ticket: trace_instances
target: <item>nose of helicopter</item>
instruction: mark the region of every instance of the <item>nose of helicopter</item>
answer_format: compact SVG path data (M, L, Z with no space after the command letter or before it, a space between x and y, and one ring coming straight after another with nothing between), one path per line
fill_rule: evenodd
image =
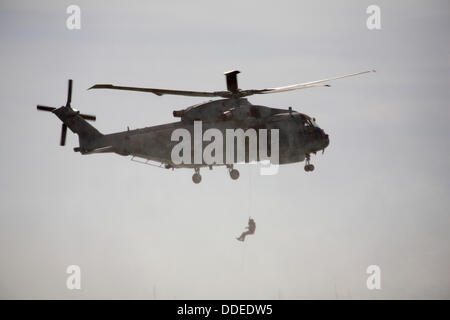
M319 150L325 149L329 144L329 135L325 133L323 129L319 128L317 128L316 135L318 139L319 145Z
M329 138L328 134L325 134L323 142L324 144L323 148L324 150L327 146L328 147L330 140L329 142Z

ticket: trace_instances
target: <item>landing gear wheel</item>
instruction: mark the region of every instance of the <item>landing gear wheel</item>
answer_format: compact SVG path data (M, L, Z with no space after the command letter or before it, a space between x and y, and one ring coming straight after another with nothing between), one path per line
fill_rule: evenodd
M195 184L199 184L201 182L201 178L202 179L200 174L198 173L194 173L192 177L192 179Z
M229 171L231 179L236 180L239 178L240 174L238 170L234 169L232 169L231 171L230 169L230 173Z
M194 168L195 172L192 177L192 179L195 184L199 184L201 181L200 169L198 168Z
M306 154L306 163L304 169L307 172L314 171L314 165L312 164L310 164L310 154Z

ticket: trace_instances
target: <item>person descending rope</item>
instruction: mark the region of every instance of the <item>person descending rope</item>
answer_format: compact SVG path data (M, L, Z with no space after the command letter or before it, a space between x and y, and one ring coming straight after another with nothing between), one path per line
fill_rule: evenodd
M249 225L245 228L249 230L244 232L243 232L240 237L236 238L239 241L244 241L246 236L255 233L256 226L255 221L251 218L249 218L248 224Z

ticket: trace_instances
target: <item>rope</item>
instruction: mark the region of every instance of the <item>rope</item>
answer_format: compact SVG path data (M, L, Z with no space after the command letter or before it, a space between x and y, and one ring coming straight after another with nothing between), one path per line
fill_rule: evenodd
M245 265L245 256L246 242L245 240L243 244L242 255L242 269L244 269Z
M249 193L248 208L248 214L249 218L251 217L252 207L252 167L250 164L249 169L249 179L248 186L249 190L248 195ZM245 239L243 244L242 255L242 269L246 268L245 267L245 258L247 242L249 240Z
M249 176L249 198L248 213L249 217L251 216L251 212L252 198L252 165L250 165Z

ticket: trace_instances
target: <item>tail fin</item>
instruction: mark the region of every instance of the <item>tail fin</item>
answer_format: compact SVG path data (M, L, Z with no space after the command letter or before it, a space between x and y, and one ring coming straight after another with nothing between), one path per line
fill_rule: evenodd
M76 148L83 153L98 148L106 146L101 144L103 135L95 128L89 124L86 120L91 120L95 121L96 117L92 115L80 114L79 111L72 109L71 105L72 87L72 80L69 80L68 87L67 101L65 106L59 108L37 105L37 110L46 111L54 113L63 123L62 127L60 145L64 146L66 137L67 127L74 133L78 134L79 138L80 147Z
M79 136L79 142L81 150L89 150L97 148L102 146L100 139L104 136L99 131L85 120L83 116L76 111L69 107L62 107L53 111L53 112L71 131Z

